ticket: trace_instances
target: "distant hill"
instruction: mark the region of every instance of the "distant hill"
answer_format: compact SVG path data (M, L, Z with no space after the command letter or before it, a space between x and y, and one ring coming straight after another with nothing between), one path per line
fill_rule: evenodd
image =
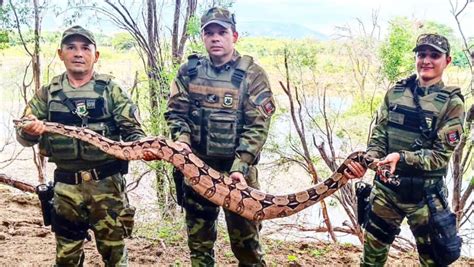
M237 29L240 34L245 36L256 37L288 38L300 39L301 38L314 38L320 40L324 40L328 39L328 36L319 32L310 29L304 26L297 24L280 23L276 22L260 21L255 21L251 22L243 22L237 23Z

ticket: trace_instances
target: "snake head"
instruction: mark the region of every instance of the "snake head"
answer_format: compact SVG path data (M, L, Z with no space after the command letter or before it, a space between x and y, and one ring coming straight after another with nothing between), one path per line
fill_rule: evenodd
M390 172L390 167L387 165L377 166L376 174L381 178L381 181L385 181L396 186L397 186L400 184L400 180L398 175L395 175Z

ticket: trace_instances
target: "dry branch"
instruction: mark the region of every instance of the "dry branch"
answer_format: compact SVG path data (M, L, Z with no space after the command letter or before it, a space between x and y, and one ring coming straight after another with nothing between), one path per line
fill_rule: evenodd
M34 186L27 183L22 182L14 179L5 174L0 173L0 183L3 184L11 186L20 190L24 192L35 193L35 188Z

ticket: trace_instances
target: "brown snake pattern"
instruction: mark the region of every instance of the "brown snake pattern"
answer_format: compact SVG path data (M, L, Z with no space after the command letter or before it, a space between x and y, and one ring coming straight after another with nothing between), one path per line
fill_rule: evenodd
M211 168L194 154L182 150L171 140L161 137L149 137L133 142L119 142L104 137L89 129L48 122L44 122L48 133L58 134L78 139L96 146L106 153L123 160L142 160L144 149L149 149L164 160L171 163L183 173L187 183L198 193L217 205L221 206L250 220L258 221L289 216L315 204L333 193L346 184L348 180L343 174L349 162L356 161L367 167L373 169L373 161L366 158L364 152L352 152L331 176L324 181L304 191L285 195L271 195L237 182ZM24 119L22 120L14 120L15 127L22 128L31 121Z

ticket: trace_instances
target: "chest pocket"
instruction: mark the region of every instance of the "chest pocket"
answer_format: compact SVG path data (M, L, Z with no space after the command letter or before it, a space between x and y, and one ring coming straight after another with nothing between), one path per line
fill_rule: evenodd
M236 112L215 111L209 115L207 126L207 131L208 133L206 141L206 155L210 156L230 158L234 158L237 136L238 117Z
M80 143L79 147L79 151L81 159L88 161L100 161L109 159L113 159L113 157L101 151L99 148L88 143L87 142L79 141ZM92 123L94 124L89 124L88 128L103 135L104 135L105 132L109 131L108 127L103 123ZM111 138L116 140L119 138Z
M393 105L389 107L388 120L388 125L405 131L409 131L415 133L420 133L420 129L421 125L420 117L416 109L410 107L399 105ZM423 110L423 117L425 121L427 126L430 130L434 130L437 120L438 116L438 112Z

